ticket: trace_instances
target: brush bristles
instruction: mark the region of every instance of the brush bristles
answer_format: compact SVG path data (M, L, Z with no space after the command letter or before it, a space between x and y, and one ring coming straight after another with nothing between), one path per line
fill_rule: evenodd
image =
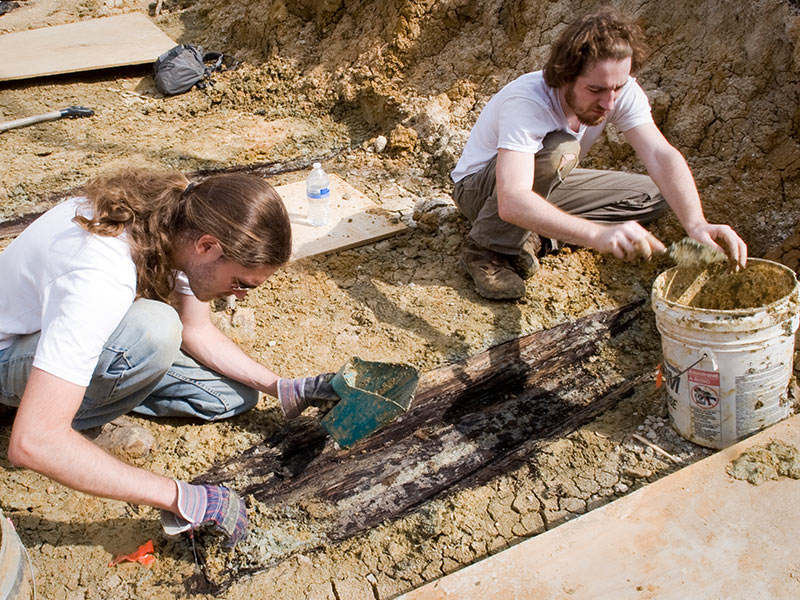
M691 238L685 238L677 242L672 244L669 249L669 256L680 266L703 265L727 260L727 256L718 249L701 243Z

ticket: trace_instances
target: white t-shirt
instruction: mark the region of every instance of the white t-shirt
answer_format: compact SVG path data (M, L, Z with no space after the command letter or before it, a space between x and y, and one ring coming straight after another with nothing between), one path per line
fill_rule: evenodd
M62 203L48 211L28 227L0 254L0 350L10 346L18 336L42 331L32 365L58 377L81 386L88 385L103 347L134 301L136 292L136 271L125 235L110 238L90 234L72 221L84 198L73 198Z
M546 85L541 70L523 75L509 83L490 99L473 127L460 159L451 174L454 183L480 170L492 159L500 148L534 154L542 148L542 141L548 133L561 130L572 133L581 144L581 159L585 156L608 122L613 123L622 131L653 121L648 100L644 92L634 78L629 76L627 82L620 92L613 110L600 125L592 126L581 125L578 133L571 130L558 98L557 90Z

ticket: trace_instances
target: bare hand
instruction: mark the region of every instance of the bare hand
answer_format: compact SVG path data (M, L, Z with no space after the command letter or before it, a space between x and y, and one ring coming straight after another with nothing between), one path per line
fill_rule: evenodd
M633 220L616 225L604 226L598 242L595 246L600 252L612 254L619 259L631 261L641 257L649 261L654 254L666 252L664 244L639 224Z
M746 244L730 226L722 224L706 224L702 226L687 232L692 238L704 244L718 248L724 252L728 256L731 271L736 272L746 267L748 252Z

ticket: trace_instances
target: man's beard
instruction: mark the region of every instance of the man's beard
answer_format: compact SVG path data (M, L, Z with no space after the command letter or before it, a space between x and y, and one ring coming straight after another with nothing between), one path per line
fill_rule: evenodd
M577 107L574 91L574 83L568 85L565 89L565 101L575 114L580 123L589 126L599 125L604 120L607 115L606 111L599 115L592 110L584 110Z
M216 263L208 264L203 264L189 263L184 270L189 281L190 288L197 299L206 302L213 300L220 295L213 292L213 282L215 278L217 265Z

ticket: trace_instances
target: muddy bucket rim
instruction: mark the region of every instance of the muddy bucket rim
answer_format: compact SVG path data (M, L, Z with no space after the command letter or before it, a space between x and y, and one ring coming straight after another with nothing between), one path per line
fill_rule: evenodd
M654 281L651 294L651 300L653 304L661 304L680 311L689 312L708 317L715 316L719 317L723 316L727 318L736 317L742 318L751 317L763 312L773 312L784 305L788 308L794 296L795 301L800 300L800 283L795 272L790 268L780 263L766 259L758 258L748 258L748 262L761 263L774 267L790 276L793 283L792 289L785 295L769 303L753 307L730 309L717 309L697 307L681 304L664 296L664 290L668 274L678 271L681 267L675 266L660 273Z

